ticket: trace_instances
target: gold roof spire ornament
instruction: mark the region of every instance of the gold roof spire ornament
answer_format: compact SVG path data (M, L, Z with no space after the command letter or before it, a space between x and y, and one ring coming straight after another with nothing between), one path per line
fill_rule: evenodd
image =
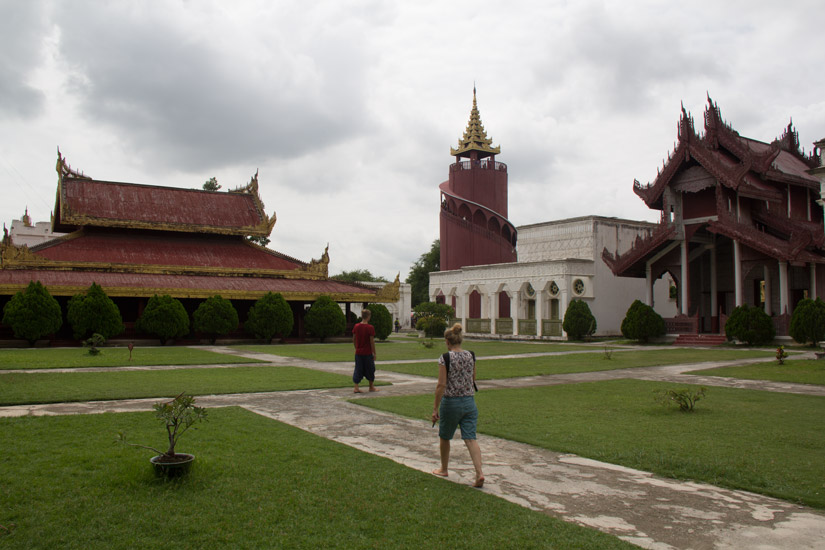
M458 157L465 157L470 156L473 151L479 153L477 158L482 158L500 153L500 147L492 147L492 138L488 138L482 123L477 105L476 90L474 85L473 96L473 105L471 110L469 122L462 138L459 139L457 149L451 148L451 155Z

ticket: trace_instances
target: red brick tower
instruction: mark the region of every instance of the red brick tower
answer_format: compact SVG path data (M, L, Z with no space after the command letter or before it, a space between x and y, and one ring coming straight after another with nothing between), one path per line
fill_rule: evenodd
M487 136L480 118L475 89L469 123L456 149L451 148L451 154L456 157L456 162L449 167L449 180L440 184L441 198L440 231L440 269L444 271L469 266L513 262L517 261L516 247L517 233L512 223L507 219L508 203L508 178L506 165L495 161L495 155L500 153L500 147L491 147L492 139Z

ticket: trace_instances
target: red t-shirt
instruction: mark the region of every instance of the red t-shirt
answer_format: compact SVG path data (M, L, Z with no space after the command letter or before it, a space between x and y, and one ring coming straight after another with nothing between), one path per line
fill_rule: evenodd
M355 355L373 355L373 350L370 338L375 336L375 330L373 326L362 322L357 324L353 328L353 333L355 345Z

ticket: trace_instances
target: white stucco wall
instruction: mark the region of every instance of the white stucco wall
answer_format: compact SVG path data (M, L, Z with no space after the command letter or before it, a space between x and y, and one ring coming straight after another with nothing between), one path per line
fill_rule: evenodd
M511 297L511 316L514 320L527 318L527 300L536 298L537 317L549 319L549 299L559 299L560 315L562 319L570 300L580 298L587 302L597 321L597 335L618 335L625 313L635 299L645 300L645 279L615 277L600 257L605 248L613 254L627 252L639 235L645 236L652 231L654 223L591 216L519 227L518 263L467 267L459 270L430 273L430 295L433 300L441 292L449 304L453 295L457 297L457 317L464 319L469 313L467 296L475 289L482 295L482 318L496 319L497 308L496 293L504 291ZM663 281L654 288L657 311L664 316L675 315L675 302L668 299L668 283ZM581 295L575 292L573 283L580 279L584 287ZM550 289L554 282L559 292L551 297ZM535 295L529 295L528 284L534 289Z

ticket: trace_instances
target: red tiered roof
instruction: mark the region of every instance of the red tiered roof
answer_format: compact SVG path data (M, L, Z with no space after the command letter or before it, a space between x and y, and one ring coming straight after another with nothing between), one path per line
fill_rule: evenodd
M55 261L68 262L79 261L97 263L209 267L219 266L231 270L239 269L254 270L293 270L305 268L306 264L282 254L253 244L237 236L181 234L141 231L105 231L89 229L77 232L32 248L37 256Z
M683 107L678 127L678 143L653 182L644 186L634 181L634 192L643 199L650 208L663 209L662 198L665 188L684 165L693 159L717 179L723 186L736 190L744 196L760 200L779 201L783 195L772 186L781 183L789 183L819 190L819 180L806 172L817 165L815 158L800 153L795 130L790 124L781 137L769 144L741 136L730 126L723 122L717 105L708 97L709 104L705 112L705 135L701 136L695 132L692 118Z
M63 178L56 210L56 226L59 231L68 231L78 226L121 226L150 225L161 226L166 229L193 231L197 228L214 228L237 234L256 232L258 227L268 221L257 208L253 196L246 193L227 193L198 190L70 178Z
M289 300L310 301L325 293L342 302L367 302L378 298L391 300L400 283L396 280L385 292L357 284L328 279L328 254L306 263L249 242L245 237L270 235L276 216L267 217L258 193L257 173L246 186L228 193L94 180L70 168L58 151L58 190L53 229L72 233L32 248L18 247L6 238L0 245L0 294L12 294L24 288L30 281L37 280L47 286L52 294L70 296L83 291L96 281L110 296L145 297L155 294L169 294L178 298L204 298L216 294L232 299L256 300L269 291L280 292Z

